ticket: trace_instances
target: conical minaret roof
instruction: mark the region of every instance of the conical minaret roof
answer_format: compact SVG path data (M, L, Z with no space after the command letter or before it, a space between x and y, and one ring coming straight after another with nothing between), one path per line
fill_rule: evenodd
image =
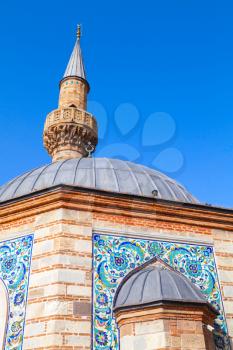
M63 78L63 79L71 76L73 77L74 76L85 79L86 81L86 77L83 59L81 49L80 43L80 39L81 33L80 26L78 26L77 35L77 39L74 47L69 61L65 72Z

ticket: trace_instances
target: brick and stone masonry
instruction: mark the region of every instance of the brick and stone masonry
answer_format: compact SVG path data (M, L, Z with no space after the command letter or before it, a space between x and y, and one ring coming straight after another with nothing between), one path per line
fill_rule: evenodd
M122 311L116 314L117 321L120 331L120 342L122 350L136 350L140 349L149 350L163 350L168 349L172 350L183 349L187 350L191 349L200 350L209 350L214 349L213 339L209 335L205 336L205 330L203 327L203 321L210 325L213 325L215 315L209 316L209 311L201 307L177 307L173 305L169 307L161 307L146 308L138 310L128 310Z
M94 231L129 235L136 237L190 241L195 240L202 243L213 244L214 248L228 327L230 336L233 336L233 211L206 207L199 205L187 205L143 198L134 198L122 195L116 196L107 194L60 187L41 194L9 203L2 204L0 208L0 237L2 241L33 232L35 236L32 263L24 342L23 349L67 349L86 350L91 348L92 289L92 235Z

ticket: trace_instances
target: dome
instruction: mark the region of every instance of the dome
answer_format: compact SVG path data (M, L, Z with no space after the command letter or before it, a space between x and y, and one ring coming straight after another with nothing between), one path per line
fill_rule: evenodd
M35 169L15 178L11 181L0 187L0 202L11 200L59 185L63 185L79 187L116 193L127 194L153 198L156 191L156 198L174 201L193 203L199 203L185 188L175 181L163 174L155 170L145 166L122 160L102 158L76 158L55 162Z
M114 311L129 308L136 308L140 306L150 306L163 303L175 302L178 304L201 304L206 305L212 309L216 314L217 312L214 308L205 298L201 291L184 276L159 264L153 264L155 265L148 266L140 270L138 270L123 281L118 288L114 302Z

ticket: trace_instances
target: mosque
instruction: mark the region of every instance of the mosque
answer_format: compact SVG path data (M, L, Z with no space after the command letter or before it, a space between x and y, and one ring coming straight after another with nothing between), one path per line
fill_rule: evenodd
M19 176L0 187L0 349L5 350L120 350L192 350L231 349L233 336L233 210L202 204L180 184L162 173L142 165L117 159L98 158L93 154L98 141L98 129L95 117L87 111L87 97L90 87L86 77L80 45L80 31L79 27L75 45L60 85L58 108L49 113L46 119L43 137L45 147L52 159L50 163Z

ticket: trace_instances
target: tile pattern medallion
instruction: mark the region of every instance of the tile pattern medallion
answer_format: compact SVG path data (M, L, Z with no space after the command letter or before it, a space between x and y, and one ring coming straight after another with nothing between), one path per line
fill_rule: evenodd
M93 349L98 350L118 350L118 331L112 311L113 301L116 290L123 278L132 270L149 261L155 257L159 258L176 270L185 275L193 283L200 288L204 295L221 313L216 324L216 328L226 334L226 325L224 317L222 303L213 250L211 246L167 242L155 240L133 239L129 238L95 234L93 240L93 247L94 259L93 263L94 279L93 296L94 300L93 307Z
M27 299L31 259L33 240L33 235L29 235L12 240L0 242L0 277L5 285L6 287L8 298L8 310L9 308L5 343L3 349L6 350L21 350L22 348Z

